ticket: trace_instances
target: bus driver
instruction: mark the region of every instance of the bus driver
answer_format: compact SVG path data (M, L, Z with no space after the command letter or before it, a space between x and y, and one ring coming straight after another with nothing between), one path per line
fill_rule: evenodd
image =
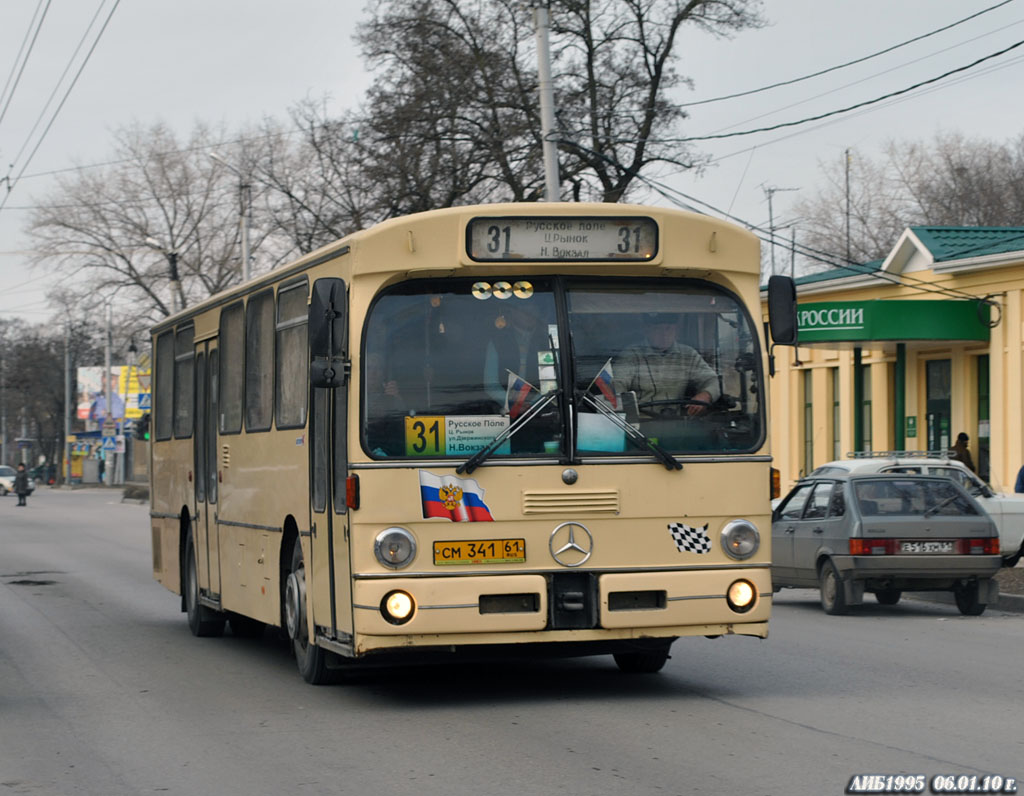
M617 358L614 365L615 381L620 392L634 391L641 412L648 415L701 415L720 394L717 374L693 348L677 341L679 319L677 315L668 313L646 313L643 318L645 342L626 349Z

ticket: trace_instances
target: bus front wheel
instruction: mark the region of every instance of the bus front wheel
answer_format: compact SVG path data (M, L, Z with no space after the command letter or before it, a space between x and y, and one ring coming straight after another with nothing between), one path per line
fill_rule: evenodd
M317 685L332 682L332 674L327 665L328 652L311 642L307 620L306 581L303 554L300 540L296 538L292 550L290 570L285 585L285 596L284 600L286 629L291 639L299 671L306 682Z

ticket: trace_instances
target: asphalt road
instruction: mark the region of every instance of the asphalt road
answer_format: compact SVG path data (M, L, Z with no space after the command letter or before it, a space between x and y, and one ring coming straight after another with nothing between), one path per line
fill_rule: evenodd
M119 494L100 490L60 491L40 488L21 510L12 497L0 498L0 794L28 794L373 794L467 796L481 794L841 794L855 773L996 774L1024 779L1024 734L1021 725L1024 616L992 611L979 618L961 618L954 606L909 600L889 609L869 603L849 617L826 617L811 591L785 592L778 597L769 639L680 640L661 675L622 675L607 658L482 667L411 668L371 672L346 685L314 688L302 682L285 647L268 634L262 640L192 638L175 597L151 580L147 507L117 502Z

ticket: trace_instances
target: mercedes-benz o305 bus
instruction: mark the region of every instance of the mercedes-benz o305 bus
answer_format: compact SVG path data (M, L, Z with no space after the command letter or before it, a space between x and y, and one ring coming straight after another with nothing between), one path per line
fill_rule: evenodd
M456 656L612 654L623 671L658 671L679 636L767 635L771 601L768 437L757 239L742 229L707 217L663 208L601 204L506 204L443 209L390 220L337 242L164 320L152 330L156 366L151 455L151 518L154 577L181 598L195 635L252 634L274 625L291 639L302 677L320 684L357 665Z

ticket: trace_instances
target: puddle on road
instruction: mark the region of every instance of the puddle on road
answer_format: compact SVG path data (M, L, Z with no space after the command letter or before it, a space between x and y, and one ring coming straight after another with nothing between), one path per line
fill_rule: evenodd
M42 571L25 571L0 575L4 579L13 579L6 581L8 585L37 586L54 585L59 581L47 579L38 579L31 576L67 574L61 571L54 571L44 570Z

